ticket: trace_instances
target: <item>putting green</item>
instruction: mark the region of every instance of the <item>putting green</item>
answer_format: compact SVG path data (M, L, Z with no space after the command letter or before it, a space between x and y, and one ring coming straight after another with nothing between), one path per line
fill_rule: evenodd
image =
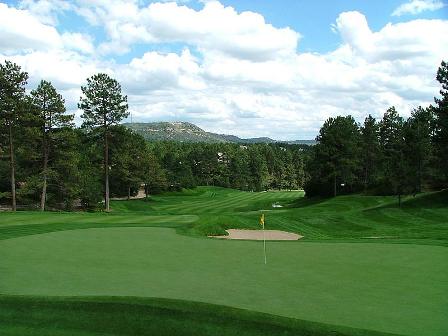
M448 328L448 250L444 247L405 244L272 242L268 243L268 265L263 265L262 246L259 242L214 240L177 235L173 229L161 228L106 228L65 231L23 237L0 241L0 294L56 296L125 296L158 297L206 302L320 322L409 335L445 335Z

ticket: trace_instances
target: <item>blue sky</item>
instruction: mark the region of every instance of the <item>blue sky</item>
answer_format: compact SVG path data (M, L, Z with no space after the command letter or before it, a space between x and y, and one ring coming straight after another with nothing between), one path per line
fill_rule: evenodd
M0 1L0 59L12 59L30 73L30 89L42 79L51 80L65 98L69 111L79 115L76 107L81 85L96 72L107 72L119 80L128 96L133 119L139 121L191 121L207 130L244 136L268 136L280 139L315 138L322 121L331 116L352 114L360 123L369 113L379 118L389 106L394 105L402 115L407 116L415 106L430 104L439 91L434 75L442 59L448 55L448 7L443 0L347 0L329 1L277 0L148 1L138 0L25 0L21 1Z
M327 52L336 48L340 42L339 37L332 31L330 27L340 13L350 11L357 11L361 12L368 17L370 27L374 30L378 30L385 25L390 22L394 23L402 21L406 21L410 18L415 18L416 15L390 16L393 11L406 1L399 0L326 0L322 1L300 0L283 0L279 1L259 0L233 0L221 2L242 11L252 10L263 14L267 21L276 26L288 26L303 34L299 50L306 51L323 52ZM447 18L447 9L435 11L426 11L419 13L418 18L433 19L440 19Z

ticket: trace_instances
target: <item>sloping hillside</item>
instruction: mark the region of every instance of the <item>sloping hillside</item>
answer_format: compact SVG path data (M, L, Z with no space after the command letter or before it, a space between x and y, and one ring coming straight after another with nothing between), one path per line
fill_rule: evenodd
M249 138L245 139L232 135L219 134L208 132L193 124L188 122L154 122L150 123L124 123L123 125L133 130L144 137L147 141L169 141L192 142L221 143L244 143L248 144L253 143L271 143L282 142L266 137ZM311 145L315 144L315 140L294 140L287 143L296 144L304 144Z

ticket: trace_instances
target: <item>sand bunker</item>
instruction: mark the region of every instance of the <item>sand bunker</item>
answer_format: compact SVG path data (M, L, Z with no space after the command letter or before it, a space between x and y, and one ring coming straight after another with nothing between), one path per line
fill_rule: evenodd
M263 240L263 230L245 230L233 229L229 229L225 231L230 235L226 236L211 236L209 237L224 239L231 239L252 240ZM303 236L293 233L283 231L275 230L265 230L265 240L297 240L304 237Z

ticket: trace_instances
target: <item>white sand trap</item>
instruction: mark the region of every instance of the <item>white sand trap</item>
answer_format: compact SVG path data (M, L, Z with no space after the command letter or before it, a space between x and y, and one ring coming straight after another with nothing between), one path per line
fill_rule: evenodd
M208 236L210 237L224 239L230 239L251 240L263 240L263 230L247 230L233 229L229 229L225 231L230 235L226 236ZM265 236L266 240L297 240L304 237L303 236L293 233L283 231L275 230L265 230Z

